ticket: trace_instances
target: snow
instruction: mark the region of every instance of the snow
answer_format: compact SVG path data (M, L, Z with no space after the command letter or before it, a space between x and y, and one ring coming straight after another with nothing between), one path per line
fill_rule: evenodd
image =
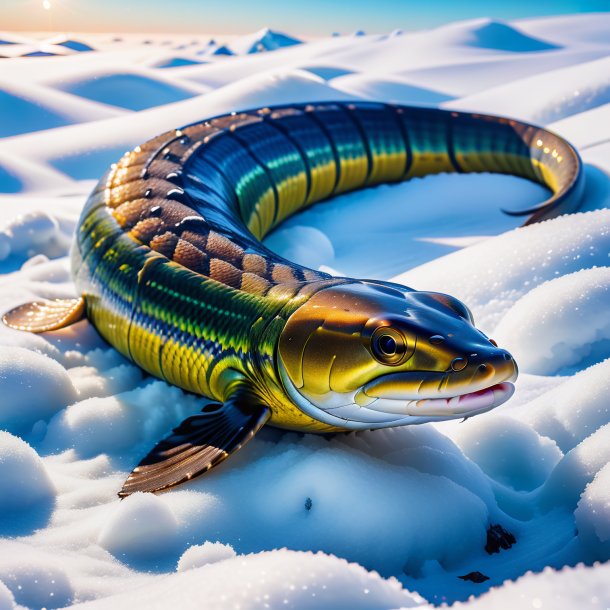
M556 573L547 568L540 574L529 573L515 582L509 582L501 589L495 589L468 604L459 603L454 606L455 610L470 608L474 610L502 610L506 608L552 608L556 610L572 610L577 608L585 610L603 610L607 604L608 587L607 583L610 576L610 566L606 564L592 569L580 565L575 568L566 568Z
M383 99L389 102L416 105L437 105L453 98L440 92L411 85L403 79L395 77L389 77L381 78L373 76L358 74L349 74L333 78L330 82L334 89L365 99L376 100Z
M607 395L610 390L610 362L606 360L596 365L567 378L558 378L563 382L546 394L531 402L528 408L528 413L523 414L523 419L532 426L541 434L553 440L562 451L566 453L607 422L610 409L607 403Z
M0 515L2 515L2 529L4 534L8 528L10 534L10 524L11 518L18 519L17 513L27 510L34 510L40 505L53 498L54 494L53 485L42 461L33 448L21 439L5 431L0 431Z
M542 37L538 38L530 36L521 31L518 26L487 18L483 18L450 24L439 29L448 42L454 45L519 53L545 51L557 48L556 46L545 41Z
M604 266L609 263L610 241L610 212L607 208L595 211L566 216L507 232L476 244L467 249L458 250L400 275L396 280L423 290L432 290L434 286L444 285L445 290L468 303L478 324L485 332L492 333L500 320L515 303L534 288L548 281L585 269ZM460 269L468 269L468 278L460 273Z
M328 437L295 434L266 427L238 454L201 479L159 496L136 494L120 502L116 495L128 473L157 440L206 402L145 374L104 343L86 320L56 333L35 336L0 327L0 455L0 607L55 608L78 604L102 608L329 608L389 609L454 603L463 608L606 608L610 602L608 563L610 556L609 506L610 408L610 106L608 72L610 14L597 14L503 22L487 19L458 22L429 31L337 36L304 42L268 29L247 36L71 34L53 39L37 34L0 33L3 55L0 110L13 119L0 125L0 313L29 299L74 297L67 256L79 212L96 179L127 150L162 131L225 112L261 105L322 100L374 99L504 114L544 123L579 146L588 180L581 212L523 228L500 210L525 208L548 196L543 188L510 176L440 175L347 195L311 208L288 221L266 240L269 247L300 263L358 277L392 278L418 289L448 292L468 303L481 329L513 352L521 369L514 397L502 408L469 420ZM491 555L484 550L491 525L500 525L515 536L516 544ZM489 580L479 584L459 577L481 571ZM53 53L50 57L19 57L31 52Z
M74 401L77 395L66 370L56 361L46 356L24 348L1 346L0 351L0 391L2 395L2 408L0 412L0 423L3 429L13 432L22 432L29 429L39 420L47 421L56 413Z
M454 434L453 439L468 458L477 464L490 478L518 491L530 491L544 483L562 456L561 451L551 439L541 435L528 424L508 416L499 414L491 420L487 421L474 420L470 426L464 426Z
M170 507L158 496L151 494L136 493L126 499L117 506L115 511L105 523L100 532L98 539L99 545L107 550L115 556L125 561L143 561L148 562L152 559L161 557L174 551L178 529L178 523Z
M4 114L10 112L20 117L20 121L3 121L0 127L0 136L5 137L77 123L90 121L115 116L120 116L121 112L95 104L91 104L54 90L49 90L35 84L15 83L9 84L0 85L0 108Z
M0 44L3 48L3 52L9 57L39 57L63 55L93 51L95 49L83 41L69 38L64 35L51 36L51 38L41 35L36 34L32 36L19 34L11 32L0 32Z
M299 39L289 36L283 33L274 31L268 28L265 28L251 35L243 36L232 42L229 47L233 54L240 55L258 53L268 51L273 51L285 47L301 44Z
M4 583L0 582L0 610L13 610L15 607L15 601L13 596L10 590Z
M462 99L450 105L454 108L468 110L476 109L488 112L503 113L510 113L517 118L541 124L548 124L566 117L595 108L610 102L610 58L606 57L558 70L551 70L542 75L532 76L498 86Z
M81 52L94 51L93 47L90 46L83 42L77 40L65 39L61 39L53 43L58 45L63 46L74 51Z
M22 546L14 542L7 542L0 557L0 579L9 589L20 608L28 608L61 607L69 604L73 594L73 590L69 578L64 569L58 566L55 557L47 553L31 550L26 555Z
M581 368L596 361L607 353L610 342L610 321L604 304L610 303L610 267L600 267L578 271L541 284L521 298L505 315L493 334L497 340L516 357L523 371L536 374L557 374L573 367ZM531 311L539 312L536 320L531 319Z
M97 609L135 606L159 609L176 605L186 610L202 608L236 608L249 609L286 607L313 610L320 608L335 610L346 608L357 610L368 610L388 608L407 608L419 606L421 602L419 596L405 592L396 581L383 579L375 572L368 572L358 565L327 555L280 550L237 558L177 573L159 580L144 590L123 593L108 599L76 606L93 610Z
M203 63L192 59L181 57L168 57L168 58L156 61L156 62L151 64L151 67L158 68L171 68L187 66L196 65Z
M219 542L211 542L207 541L202 545L194 545L189 547L181 556L176 568L177 571L185 571L232 558L236 556L235 550L229 545L222 544Z
M141 110L156 106L168 104L192 97L203 90L193 85L177 85L157 75L149 75L144 69L115 73L100 72L88 73L82 77L78 76L68 79L63 78L60 82L49 80L46 84L76 96L112 106L117 106L130 110Z
M68 227L62 226L61 219L41 211L22 214L17 216L4 226L0 246L0 261L6 261L11 258L17 258L21 261L27 260L37 254L43 254L50 258L61 256L70 245L73 224L69 223Z
M610 464L606 464L597 474L592 482L587 485L575 511L576 525L579 530L579 536L584 542L592 557L603 560L608 554L610 550Z

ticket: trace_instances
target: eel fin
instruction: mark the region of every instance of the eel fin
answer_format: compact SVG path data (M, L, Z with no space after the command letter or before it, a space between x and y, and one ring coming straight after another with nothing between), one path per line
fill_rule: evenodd
M79 298L35 301L18 306L4 314L2 321L11 328L35 333L39 333L61 329L78 321L85 317L85 298Z
M252 438L271 416L271 411L249 392L237 391L223 405L214 403L205 406L201 414L187 418L167 437L158 443L130 474L118 495L122 498L136 492L158 492L190 480L207 472L238 450Z

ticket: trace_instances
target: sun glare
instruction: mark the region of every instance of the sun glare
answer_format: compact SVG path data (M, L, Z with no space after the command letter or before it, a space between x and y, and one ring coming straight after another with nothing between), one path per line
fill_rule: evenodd
M48 11L49 10L51 9L51 4L50 0L43 0L42 5L43 9Z

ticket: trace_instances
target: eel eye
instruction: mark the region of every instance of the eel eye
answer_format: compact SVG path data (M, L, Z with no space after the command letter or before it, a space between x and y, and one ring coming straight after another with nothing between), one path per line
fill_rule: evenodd
M378 345L380 352L387 356L393 356L396 352L396 340L390 335L384 334L379 337L378 341Z
M401 362L407 350L407 343L402 333L390 327L385 326L376 329L371 339L372 352L375 357L380 363L388 365L396 365Z

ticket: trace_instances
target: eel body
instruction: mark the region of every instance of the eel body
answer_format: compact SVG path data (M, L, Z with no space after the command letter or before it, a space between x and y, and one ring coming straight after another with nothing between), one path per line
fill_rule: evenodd
M325 103L268 108L222 116L163 134L125 154L100 181L83 209L73 250L73 276L81 299L72 302L27 304L8 313L3 320L12 327L39 332L64 326L84 313L110 344L150 374L219 403L186 421L154 449L132 474L120 494L164 489L208 470L244 443L265 423L310 433L370 429L471 415L493 408L510 397L517 368L512 357L476 329L464 304L444 294L418 292L392 283L331 276L290 262L267 249L260 241L283 220L310 205L356 189L443 172L492 172L516 175L545 185L553 195L536 207L521 212L529 224L577 209L584 184L578 153L562 138L541 128L498 117L374 103Z

